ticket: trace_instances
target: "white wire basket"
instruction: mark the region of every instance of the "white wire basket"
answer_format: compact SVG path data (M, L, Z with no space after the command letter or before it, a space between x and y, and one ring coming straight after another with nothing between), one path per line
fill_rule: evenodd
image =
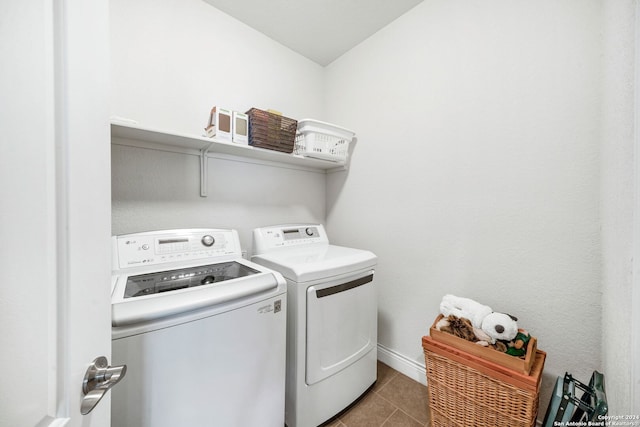
M310 119L298 120L298 126L294 148L294 154L331 161L339 163L346 163L348 157L349 145L355 135L353 131L328 123Z

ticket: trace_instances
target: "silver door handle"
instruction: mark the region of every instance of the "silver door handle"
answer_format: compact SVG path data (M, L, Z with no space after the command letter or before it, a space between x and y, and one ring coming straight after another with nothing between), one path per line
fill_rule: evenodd
M94 408L110 388L116 384L125 376L127 368L126 365L111 367L106 357L102 356L95 359L88 368L83 381L83 391L85 395L81 404L81 415L87 415Z

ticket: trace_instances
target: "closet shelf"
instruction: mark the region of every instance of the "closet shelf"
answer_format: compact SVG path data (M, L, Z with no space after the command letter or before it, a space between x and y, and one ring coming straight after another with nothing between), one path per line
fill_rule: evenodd
M142 147L161 150L200 154L204 156L216 153L250 159L260 163L271 164L275 163L279 165L319 171L340 170L346 169L346 165L329 161L321 160L259 148L247 145L238 144L200 136L181 134L129 124L112 122L111 127L112 144Z

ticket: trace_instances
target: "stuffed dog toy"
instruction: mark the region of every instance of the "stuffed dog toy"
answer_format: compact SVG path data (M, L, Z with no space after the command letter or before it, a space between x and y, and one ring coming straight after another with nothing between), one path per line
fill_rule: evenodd
M514 339L518 333L517 318L507 314L494 312L490 307L479 303L471 299L459 297L448 294L443 297L440 306L441 313L446 317L452 315L461 318L465 318L470 321L479 340L494 344L498 340L510 341Z

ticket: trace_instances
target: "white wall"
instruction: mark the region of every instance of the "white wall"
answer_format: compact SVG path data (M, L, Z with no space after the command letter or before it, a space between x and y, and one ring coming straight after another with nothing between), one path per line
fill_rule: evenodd
M276 109L293 118L316 117L322 114L323 68L286 48L200 0L138 0L134 2L115 0L111 2L112 81L113 87L112 114L134 119L144 125L191 134L200 134L208 119L211 106L218 105L244 112L252 107Z
M110 4L112 70L112 114L138 121L140 125L181 133L200 135L214 104L244 112L252 107L277 109L292 118L321 117L323 108L323 68L199 0L139 0L135 1L111 0ZM325 217L325 174L209 158L209 198L199 198L199 161L197 156L118 146L112 146L113 190L113 233L118 234L152 229L186 227L232 227L239 230L243 247L249 249L251 243L250 230L257 226L294 221L323 222Z
M603 350L603 370L606 376L607 396L613 407L611 414L638 414L638 401L634 410L631 388L631 362L638 357L631 349L632 335L631 321L632 317L632 285L634 180L634 62L635 26L635 0L621 1L607 1L603 9L604 35L604 86L602 152L602 217L603 287L602 291L603 317L602 342Z
M420 339L438 313L439 300L446 292L467 296L519 317L519 323L539 339L539 347L548 352L541 405L544 412L555 376L568 371L587 381L592 370L601 367L601 277L599 181L600 121L602 94L602 51L600 2L583 0L534 2L493 0L478 2L442 0L427 0L328 66L326 80L328 119L358 130L358 141L349 172L328 176L327 230L336 242L370 249L380 257L377 276L379 288L379 342L412 360L423 361Z
M194 156L118 146L112 148L112 199L113 235L146 230L201 227L234 228L239 231L242 248L249 251L251 247L251 230L256 227L273 224L299 222L323 223L325 216L325 174L286 169L225 160L209 159L208 198L201 198L199 194L199 158Z

